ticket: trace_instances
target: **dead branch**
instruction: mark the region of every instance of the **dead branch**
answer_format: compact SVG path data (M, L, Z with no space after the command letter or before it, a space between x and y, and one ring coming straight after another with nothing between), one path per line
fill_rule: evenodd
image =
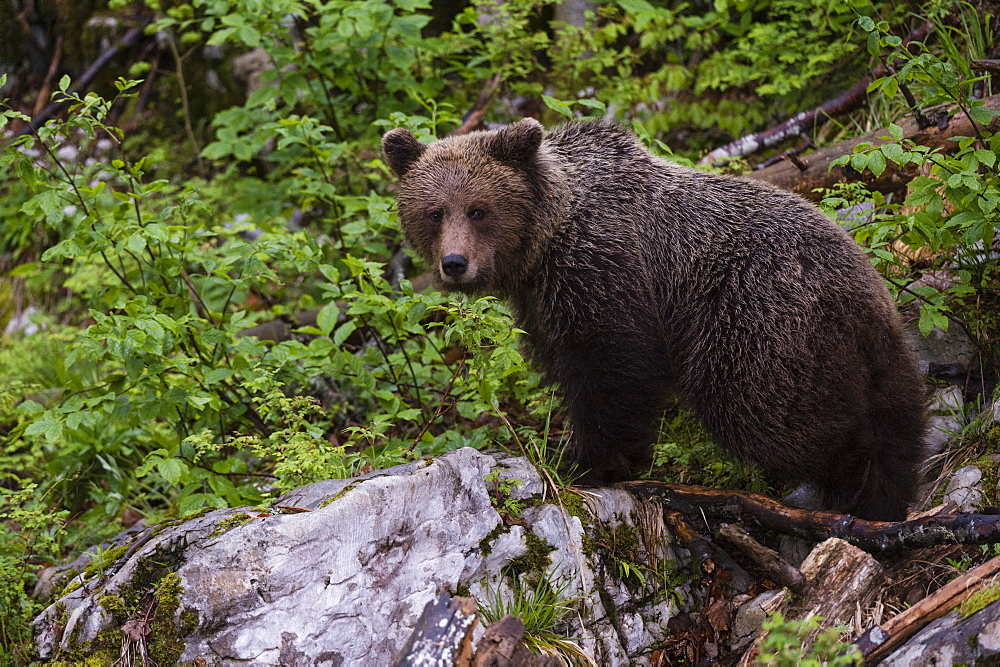
M974 60L970 62L970 69L974 71L983 71L996 72L1000 73L1000 60L992 59L984 59L980 60Z
M723 523L719 529L720 535L729 542L738 548L753 561L771 578L777 583L789 589L796 594L801 594L805 592L807 584L806 580L801 572L790 564L775 551L761 544L746 531L739 526Z
M707 517L720 520L747 523L789 535L815 541L836 537L870 553L889 554L944 544L986 544L1000 541L1000 515L974 514L949 514L926 517L900 522L881 522L864 520L835 512L810 510L788 507L761 494L672 484L650 481L624 482L623 487L635 493L660 499L666 509L678 511L690 517Z
M535 655L524 644L525 629L522 620L512 616L506 616L488 626L477 646L475 655L471 663L472 667L505 667L513 665L520 667L557 667L563 663L557 656Z
M470 133L480 125L492 102L496 92L502 80L500 73L496 73L485 85L472 109L466 114L461 125L449 134L454 135L462 135Z
M753 133L724 146L714 150L699 160L698 164L717 164L736 157L745 156L764 148L781 142L786 139L811 130L826 122L831 117L851 111L863 105L867 100L867 89L874 79L885 76L890 72L884 63L876 67L872 75L864 77L843 94L809 111L803 112L776 126L758 133ZM899 48L906 48L910 42L923 40L932 29L931 23L924 23L910 33Z
M880 129L856 138L820 149L810 154L798 156L796 162L783 161L761 170L747 174L743 177L765 181L814 201L819 200L823 196L813 190L832 187L836 183L863 180L874 190L885 191L900 191L917 173L912 166L902 169L890 162L882 175L876 178L866 172L864 176L849 168L839 167L831 171L830 164L839 157L851 154L855 146L863 143L882 144L889 143L887 129ZM947 124L943 128L939 125L921 129L915 119L907 118L899 122L904 138L933 149L946 149L957 148L957 143L950 139L959 136L975 136L976 130L971 121L956 105L940 109L938 113ZM1000 94L984 98L985 106L994 111L1000 111ZM990 132L1000 130L1000 116L994 118L986 128Z
M882 659L907 639L929 623L943 616L986 586L992 584L1000 573L1000 556L995 558L967 572L924 599L879 626L874 626L854 640L868 663L874 663Z

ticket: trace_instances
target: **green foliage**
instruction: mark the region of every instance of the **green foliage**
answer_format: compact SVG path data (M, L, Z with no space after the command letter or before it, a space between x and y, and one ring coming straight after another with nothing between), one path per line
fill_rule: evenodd
M717 488L741 488L766 493L772 489L759 470L725 454L712 441L710 437L691 412L684 409L669 410L660 424L660 437L653 448L653 471L657 476L678 483L702 485Z
M756 664L778 667L817 667L839 665L862 665L864 661L857 647L840 639L846 628L832 627L820 630L822 618L815 616L802 620L785 620L780 613L776 612L763 623L763 629L767 633L762 643Z
M5 611L0 616L0 656L0 664L24 664L33 653L31 646L33 638L30 626L31 620L45 607L41 602L28 598L25 593L36 583L36 567L51 564L58 559L62 540L65 534L64 526L69 513L64 510L54 510L39 500L36 493L37 485L20 479L8 473L4 475L4 485L18 484L22 487L16 491L0 487L0 603Z
M971 137L955 137L953 150L931 149L904 138L902 128L892 123L878 144L860 143L853 152L834 161L832 167L848 167L859 173L868 172L879 178L887 169L916 168L921 175L910 182L908 196L901 202L892 202L880 193L855 192L855 197L835 196L826 203L838 207L865 200L874 212L869 221L854 227L855 238L870 248L874 261L898 291L902 303L914 302L920 307L919 329L924 336L934 327L948 329L950 319L958 321L987 349L994 348L985 363L997 358L996 344L1000 321L996 315L997 296L995 286L1000 278L1000 265L992 252L1000 209L1000 135L986 130L997 113L971 94L976 79L969 77L967 62L946 60L918 43L914 52L899 48L901 40L888 33L888 23L861 16L857 25L869 34L868 49L891 65L892 73L873 82L868 89L890 97L898 95L917 102L921 107L947 102L955 105L955 114L967 117L974 131ZM911 273L910 258L921 254L924 272L944 271L954 278L922 281L908 285L898 277Z

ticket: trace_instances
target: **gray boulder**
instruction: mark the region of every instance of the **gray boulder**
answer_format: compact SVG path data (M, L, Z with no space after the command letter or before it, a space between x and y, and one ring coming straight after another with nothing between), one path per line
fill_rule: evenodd
M660 515L620 489L586 490L583 503L576 494L543 497L544 484L526 460L462 449L440 456L351 479L318 482L285 495L271 508L218 509L198 517L145 529L128 542L121 558L101 571L79 574L61 596L34 621L38 651L43 658L118 660L124 643L146 650L160 664L203 659L209 663L254 665L295 664L367 665L388 664L406 641L425 606L440 593L474 595L481 603L511 597L516 586L546 577L570 599L575 611L563 628L597 664L644 663L643 651L667 635L666 623L676 610L677 592L662 590L666 578L655 575L676 558Z

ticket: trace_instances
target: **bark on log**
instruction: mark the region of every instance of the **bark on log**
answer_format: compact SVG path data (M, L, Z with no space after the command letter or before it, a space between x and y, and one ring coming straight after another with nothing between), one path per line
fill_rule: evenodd
M867 100L867 89L874 79L882 77L890 72L884 63L877 66L872 75L864 77L846 92L814 109L799 114L772 128L743 137L727 145L714 150L700 160L698 164L717 164L732 158L751 154L763 148L777 144L789 138L811 130L827 121L831 117L851 111L862 106ZM905 39L900 48L906 48L911 41L922 41L933 28L930 23L925 23L917 28Z
M692 517L706 517L729 521L747 522L788 535L816 541L837 537L870 553L887 554L943 544L983 544L1000 542L1000 515L972 514L949 514L925 517L902 522L880 522L864 520L835 512L808 510L789 507L760 494L647 481L625 482L623 487L635 493L660 499L666 509L675 510Z
M1000 573L1000 557L996 557L959 577L911 607L879 626L874 626L853 641L862 652L868 662L873 663L885 657L905 640L929 623L943 616L987 585L992 584Z
M784 161L761 170L747 174L743 177L765 181L814 201L820 200L821 195L812 191L818 188L830 188L836 183L863 180L873 189L883 191L901 190L916 174L913 168L901 170L890 162L881 177L864 178L852 170L839 167L831 171L829 167L833 160L843 155L849 155L858 144L869 142L877 145L889 142L881 138L890 135L887 129L879 129L851 140L823 148L809 154L797 156L795 163ZM947 112L948 124L942 129L938 127L920 128L916 120L912 118L906 118L899 123L905 138L936 150L957 145L949 139L959 136L975 136L975 130L972 121L956 107L948 107L942 111ZM985 98L985 107L1000 113L1000 94ZM995 117L986 129L992 133L1000 129L1000 117Z
M446 593L441 592L436 600L428 602L413 632L394 662L394 667L452 667L457 664L469 664L471 657L471 642L472 632L477 621L475 598L461 597L450 598Z

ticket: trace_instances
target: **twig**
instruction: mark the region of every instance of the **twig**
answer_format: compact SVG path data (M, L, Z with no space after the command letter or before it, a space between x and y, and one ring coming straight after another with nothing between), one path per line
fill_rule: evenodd
M496 73L486 84L480 93L474 106L465 116L462 124L451 133L451 135L463 135L471 132L480 125L492 102L494 96L502 80L501 73Z

